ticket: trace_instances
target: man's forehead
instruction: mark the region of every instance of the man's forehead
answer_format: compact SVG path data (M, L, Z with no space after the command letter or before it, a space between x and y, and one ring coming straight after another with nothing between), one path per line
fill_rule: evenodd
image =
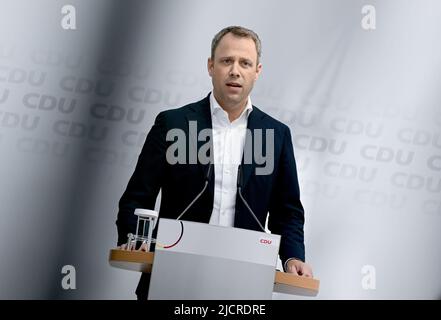
M255 43L253 39L249 37L242 37L236 36L230 33L228 34L227 34L219 41L218 48L222 47L226 47L247 48L251 48L255 50L256 50L256 48Z
M219 55L219 57L238 57L250 59L257 59L257 50L253 39L246 37L238 37L231 34L232 36L228 38L224 38L230 35L229 33L223 37L219 43L218 47L216 48L215 53Z

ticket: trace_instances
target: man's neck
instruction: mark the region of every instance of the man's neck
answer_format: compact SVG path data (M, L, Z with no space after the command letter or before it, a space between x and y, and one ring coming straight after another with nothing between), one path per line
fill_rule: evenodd
M242 113L245 109L247 105L248 101L248 97L244 102L241 102L241 104L225 107L227 106L222 105L213 93L213 95L216 101L222 109L226 112L227 112L230 123L239 118Z

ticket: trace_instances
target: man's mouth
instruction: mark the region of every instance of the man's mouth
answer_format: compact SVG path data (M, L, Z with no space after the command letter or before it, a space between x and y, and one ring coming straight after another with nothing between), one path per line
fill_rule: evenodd
M230 87L242 88L241 87L243 86L237 83L230 82L225 84Z

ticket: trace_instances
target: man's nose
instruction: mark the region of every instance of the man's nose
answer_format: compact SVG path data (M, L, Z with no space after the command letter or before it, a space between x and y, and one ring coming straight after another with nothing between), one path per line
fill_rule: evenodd
M233 63L231 66L230 72L229 73L230 77L239 77L240 75L238 67L238 64L237 63Z

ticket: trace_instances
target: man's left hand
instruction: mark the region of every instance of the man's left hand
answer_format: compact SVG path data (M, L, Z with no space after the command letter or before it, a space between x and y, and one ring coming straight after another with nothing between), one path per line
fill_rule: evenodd
M286 268L286 272L291 273L293 273L300 276L308 277L312 278L313 276L312 269L310 265L299 260L292 259L287 262Z

